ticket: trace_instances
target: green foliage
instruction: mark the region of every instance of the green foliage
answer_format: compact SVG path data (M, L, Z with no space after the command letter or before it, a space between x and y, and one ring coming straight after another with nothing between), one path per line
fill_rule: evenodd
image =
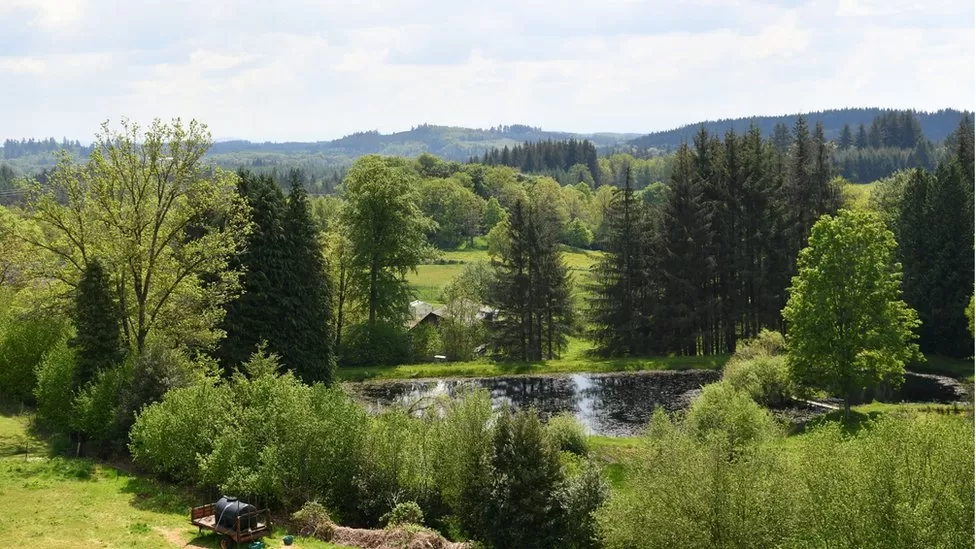
M836 218L824 217L814 225L807 248L801 252L798 264L799 274L793 280L789 301L783 313L788 323L789 364L792 377L799 385L827 390L844 398L847 406L858 391L885 381L900 383L906 363L918 355L912 330L918 326L917 314L900 299L901 268L894 258L896 244L892 234L877 215L869 212L842 210Z
M740 454L750 445L770 439L776 435L777 429L774 419L751 398L749 394L738 390L725 381L706 385L701 394L694 402L688 412L686 420L689 433L704 441L711 441L726 455L731 459Z
M284 270L282 274L284 295L281 305L281 317L273 320L279 325L278 331L281 335L278 346L273 348L281 357L284 366L293 370L298 377L308 383L321 382L327 385L331 383L336 363L331 302L332 298L332 289L328 278L317 230L311 215L307 195L297 173L293 171L290 175L291 187L282 221L285 233L284 244Z
M424 520L423 511L417 503L412 501L397 504L394 508L380 518L380 522L385 524L389 527L394 527L404 525L424 525Z
M785 353L785 340L779 332L763 330L755 338L738 342L736 352L723 369L723 380L737 390L747 392L760 406L775 407L788 403L792 399L793 388Z
M965 312L968 322L968 327L971 335L976 335L976 325L974 325L974 309L976 309L976 299L971 295L969 303L966 308Z
M75 395L76 365L75 350L68 345L66 338L62 339L47 351L36 369L37 382L34 388L34 394L37 404L37 419L45 427L56 432L70 432L70 427L74 418L72 407Z
M496 197L490 197L485 205L481 225L482 231L486 234L494 228L497 224L506 219L508 214L501 205Z
M273 368L256 367L249 370L267 372L250 379L241 375L217 385L210 380L203 380L189 387L171 391L159 402L142 409L132 429L129 448L136 462L155 472L229 492L253 495L271 503L287 505L317 499L344 513L355 514L356 499L353 481L358 474L367 429L365 412L340 390L326 388L319 384L309 387L290 374L276 375ZM268 359L255 354L254 362ZM184 441L174 446L174 440Z
M454 249L465 240L473 238L480 230L485 201L455 178L445 179L425 179L418 184L417 203L424 214L436 222L436 228L432 231L431 239L436 246L443 249Z
M609 485L603 477L600 469L595 463L586 461L576 474L568 475L565 482L558 495L564 514L561 523L561 547L594 548L601 546L598 530L597 512L610 495Z
M300 509L292 514L291 518L297 527L299 534L322 539L331 539L334 524L327 509L320 503L316 501L305 502Z
M76 289L74 313L76 336L73 342L78 348L76 355L77 362L75 387L81 387L88 383L99 371L117 364L123 355L121 345L120 311L112 296L108 277L99 260L93 258L85 267Z
M565 412L549 418L545 429L547 437L552 444L561 451L568 452L581 456L588 456L589 446L587 435L584 427L571 413Z
M414 327L408 334L411 349L410 353L411 361L416 363L429 362L433 360L434 355L442 353L443 346L440 333L438 327L428 323L422 323Z
M566 227L563 236L562 241L570 246L578 248L586 248L590 247L593 241L593 233L586 224L579 218L574 218Z
M400 325L386 322L378 322L372 327L366 323L355 324L347 327L343 333L343 340L341 346L341 354L344 364L353 365L387 365L403 363L411 358L411 342L409 336Z
M560 534L561 505L556 495L562 479L557 449L546 439L543 427L534 411L520 411L513 414L504 409L497 421L493 438L493 450L490 463L493 471L490 496L482 523L486 528L480 536L494 547L521 547L530 548L553 547L558 543Z
M25 213L35 224L36 230L25 224L17 226L18 236L30 244L37 257L29 264L31 274L75 286L91 258L97 257L102 263L124 313L122 317L123 334L128 344L141 353L151 334L160 333L159 340L200 348L210 348L222 334L217 328L223 313L223 305L235 291L239 273L227 265L246 233L246 208L234 189L235 175L205 165L202 158L212 143L206 126L193 121L185 125L178 119L167 125L156 119L145 133L135 123L123 122L119 132L104 125L86 165L77 165L67 153L60 155L57 167L49 174L45 185L35 184Z
M29 403L34 402L34 389L37 383L36 370L46 353L61 341L66 331L65 321L55 316L37 314L23 315L19 314L9 307L0 306L0 397L16 402Z
M866 425L854 437L846 436L838 423L830 423L785 445L750 446L731 462L717 440L701 440L661 412L654 415L649 433L627 460L628 488L614 492L608 504L597 511L605 548L696 547L966 547L973 541L972 419L963 417L894 415Z
M406 272L415 268L428 253L425 236L435 225L418 207L415 200L417 179L413 173L379 156L371 155L360 158L351 168L345 182L347 205L342 213L351 245L350 269L352 293L364 309L371 329L377 322L401 323L406 318L410 292L404 279ZM371 330L366 333L368 339L373 335Z
M569 274L556 242L558 231L558 214L553 209L534 205L528 206L518 201L509 219L504 225L506 241L490 294L490 305L499 310L498 319L490 324L492 341L498 350L507 357L524 360L539 360L556 358L565 348L573 316Z

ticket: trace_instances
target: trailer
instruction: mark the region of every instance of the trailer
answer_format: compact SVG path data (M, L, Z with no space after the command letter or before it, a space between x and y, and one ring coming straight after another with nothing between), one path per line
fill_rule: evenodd
M231 549L239 544L252 542L271 534L272 526L269 509L254 510L236 514L228 520L218 516L218 503L209 503L191 509L190 518L191 524L198 527L201 534L205 530L213 532L220 536L220 549Z

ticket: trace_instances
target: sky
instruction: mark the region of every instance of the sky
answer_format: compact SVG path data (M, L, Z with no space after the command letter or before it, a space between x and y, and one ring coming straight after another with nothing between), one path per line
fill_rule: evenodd
M659 1L601 0L392 1L278 0L0 0L0 138L60 137L90 141L103 121L194 118L206 123L215 139L240 138L256 141L310 141L334 139L359 130L401 131L422 123L478 127L517 123L564 131L649 133L703 120L765 114L784 114L853 106L929 109L975 109L973 0L675 0Z

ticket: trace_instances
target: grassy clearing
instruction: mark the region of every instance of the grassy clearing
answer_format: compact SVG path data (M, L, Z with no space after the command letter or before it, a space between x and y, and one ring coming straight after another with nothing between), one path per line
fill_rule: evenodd
M188 520L189 507L200 502L181 490L86 459L49 458L47 445L27 435L25 417L4 415L0 419L0 518L0 545L5 547L114 548L217 547L217 537L206 534L201 537ZM330 549L340 547L315 540L300 538L292 546L307 549ZM286 533L280 526L271 538L264 538L269 548L283 547L281 539ZM31 440L30 453L24 453L24 440Z
M440 258L445 264L427 264L418 266L417 271L408 273L406 278L417 298L437 306L442 305L441 294L444 287L456 276L462 272L466 264L482 261L490 262L484 237L477 237L473 248L465 244L460 249L440 252ZM563 258L578 286L588 274L590 269L601 257L601 252L577 249L563 246Z
M842 190L842 194L847 204L856 208L867 208L869 203L870 196L873 190L876 186L877 182L872 182L863 184L851 183L844 186Z
M470 362L413 364L396 366L342 367L337 370L337 377L343 381L379 380L436 377L486 377L525 374L547 374L581 372L616 372L660 370L718 369L724 366L729 357L725 355L716 356L629 358L607 358L590 355L591 347L587 341L571 337L568 350L561 358L547 361L533 362L506 361L498 362L485 359Z

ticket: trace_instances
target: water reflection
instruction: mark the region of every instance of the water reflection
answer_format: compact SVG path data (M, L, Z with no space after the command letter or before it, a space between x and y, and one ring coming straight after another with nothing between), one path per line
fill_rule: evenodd
M506 404L518 408L534 407L543 419L562 412L570 412L593 434L616 436L632 436L638 434L647 423L654 409L660 406L671 412L686 408L700 386L719 380L720 372L696 370L680 372L673 371L602 374L581 373L565 375L532 376L462 379L437 379L347 384L373 412L392 404L409 407L424 403L426 399L443 395L452 397L464 388L482 388L488 390L496 408ZM957 381L944 377L909 373L900 389L884 388L862 395L862 402L876 399L888 402L954 402L966 399L966 392ZM822 409L813 409L813 413L822 413Z
M688 393L718 379L720 373L712 371L687 371L683 372L649 372L618 374L579 374L544 376L519 376L494 378L419 380L373 383L350 384L354 392L358 394L373 411L392 404L410 406L426 398L444 395L453 396L463 388L477 387L488 390L495 408L505 404L518 408L534 407L543 419L562 412L570 412L593 434L628 436L637 434L646 424L653 410L660 405L670 412L687 406Z

